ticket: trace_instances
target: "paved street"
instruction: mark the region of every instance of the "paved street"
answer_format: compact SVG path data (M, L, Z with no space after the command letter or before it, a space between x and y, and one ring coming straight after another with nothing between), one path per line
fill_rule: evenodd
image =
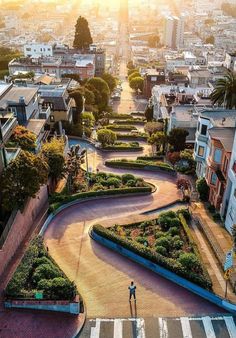
M234 319L230 316L220 316L214 317L206 316L204 317L191 317L169 318L139 318L141 317L133 318L99 319L88 319L82 333L79 337L82 338L236 338L236 328Z

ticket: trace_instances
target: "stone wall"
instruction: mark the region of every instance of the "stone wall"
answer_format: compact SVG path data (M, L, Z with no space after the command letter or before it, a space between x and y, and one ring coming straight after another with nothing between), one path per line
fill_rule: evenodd
M18 211L12 223L11 227L9 231L6 239L0 251L0 276L4 271L4 270L11 260L15 254L17 250L22 243L26 236L29 232L35 225L34 223L48 199L47 186L42 186L36 197L36 198L28 200L25 207L23 212Z

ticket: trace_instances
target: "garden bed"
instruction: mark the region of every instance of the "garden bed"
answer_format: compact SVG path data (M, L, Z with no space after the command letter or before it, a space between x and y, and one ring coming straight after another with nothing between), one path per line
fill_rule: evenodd
M131 118L133 119L117 120L112 123L120 125L125 124L130 125L128 124L144 125L145 123L144 119L138 118Z
M9 299L34 299L38 294L42 295L44 300L65 300L70 301L74 300L77 293L77 290L75 284L69 280L63 272L52 259L44 246L42 237L39 236L32 240L13 276L6 288L5 296Z
M108 125L104 128L109 129L115 131L126 131L137 130L137 128L133 125L123 125L111 124L113 125Z
M154 190L153 186L144 181L142 178L138 178L133 175L129 174L120 175L110 174L101 172L96 174L92 173L89 174L89 186L85 184L78 183L78 189L80 189L80 192L70 195L65 192L65 193L54 194L50 199L50 211L52 212L59 208L63 204L79 200L94 198L101 196L123 195L130 194L150 194ZM88 187L91 191L87 191Z
M150 221L142 222L126 225L115 225L106 229L100 225L94 225L92 231L101 236L151 261L204 288L212 290L212 283L207 271L203 264L199 253L189 231L185 217L190 218L188 210L182 209L176 212L171 211L160 214L159 217Z
M169 173L176 175L176 171L168 164L163 162L154 161L138 160L134 160L121 159L117 160L109 160L105 161L105 165L109 167L119 168L121 169L125 168L134 169L138 169L154 171L161 171Z
M148 137L148 135L144 133L136 134L122 134L116 133L117 139L120 140L124 139L131 140L137 140L146 141Z
M116 142L112 145L108 145L101 148L102 150L115 151L142 151L143 149L143 147L138 145L140 144L137 142Z

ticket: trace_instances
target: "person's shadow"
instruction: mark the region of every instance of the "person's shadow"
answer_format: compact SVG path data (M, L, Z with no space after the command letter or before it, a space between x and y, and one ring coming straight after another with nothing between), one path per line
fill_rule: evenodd
M137 320L137 306L136 301L132 302L133 301L129 302L130 306L130 314L132 329L132 336L133 338L137 338L138 334L137 322L136 318Z

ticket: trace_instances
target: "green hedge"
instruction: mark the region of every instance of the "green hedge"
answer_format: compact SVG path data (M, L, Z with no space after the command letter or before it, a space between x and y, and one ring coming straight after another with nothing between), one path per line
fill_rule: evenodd
M133 147L135 146L126 146L116 145L118 146L112 145L108 145L110 146L106 146L100 149L104 150L115 151L142 151L143 149L143 147L139 146Z
M77 200L85 199L86 198L104 196L111 196L127 194L146 193L151 193L152 191L152 187L150 186L148 187L140 187L120 188L97 191L83 192L68 196L69 195L57 195L53 200L54 203L51 204L49 210L50 212L54 212L57 209L62 205Z
M127 239L118 235L106 228L100 225L95 225L91 228L95 233L113 242L118 244L127 249L159 265L196 284L211 291L212 287L212 284L210 280L203 275L201 275L185 270L181 264L175 260L171 258L165 257L158 253L154 251L152 251L147 247L143 245L133 241Z
M160 155L158 156L141 156L137 157L137 160L141 160L150 162L151 161L157 161L162 160L164 159L164 155Z
M135 126L131 125L119 125L114 124L110 125L107 125L105 128L116 131L119 130L117 131L121 130L119 131L126 130L137 130L137 128Z
M117 136L117 140L127 139L134 140L145 140L143 141L147 140L148 136L146 135L140 135L136 134L138 135L133 134L135 135L129 134L121 134L117 133L116 136Z
M174 174L176 172L169 164L161 162L156 163L152 162L148 162L143 160L138 160L134 161L130 160L126 161L122 160L107 160L106 162L105 160L105 165L109 167L119 168L140 169L146 170L161 171L169 172Z
M129 114L124 114L114 113L110 113L109 116L110 119L118 119L129 120L133 119L133 116Z
M44 246L42 237L38 236L32 240L13 276L6 288L6 296L9 298L34 298L35 292L43 291L44 298L58 300L73 300L77 292L76 287L73 282L70 281L49 255Z
M145 123L146 122L142 119L135 118L131 119L121 120L116 120L112 123L119 125L127 124L127 125L131 124L131 125L135 124L144 125Z

